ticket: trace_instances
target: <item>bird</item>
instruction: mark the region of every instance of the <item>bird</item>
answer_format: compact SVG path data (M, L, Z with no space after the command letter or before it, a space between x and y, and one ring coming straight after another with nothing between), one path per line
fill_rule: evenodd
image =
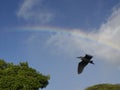
M87 54L83 57L81 56L76 58L80 58L82 61L78 63L78 74L82 73L84 68L85 68L86 65L88 65L88 63L94 64L95 63L91 60L93 56L88 54Z

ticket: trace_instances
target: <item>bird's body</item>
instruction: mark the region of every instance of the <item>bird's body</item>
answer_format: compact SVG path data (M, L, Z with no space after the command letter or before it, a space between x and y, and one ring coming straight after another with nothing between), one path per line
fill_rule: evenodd
M92 60L91 62L91 60L93 56L87 54L83 57L76 57L79 58L83 61L79 62L78 67L78 74L82 73L83 70L85 66L89 63L94 64Z

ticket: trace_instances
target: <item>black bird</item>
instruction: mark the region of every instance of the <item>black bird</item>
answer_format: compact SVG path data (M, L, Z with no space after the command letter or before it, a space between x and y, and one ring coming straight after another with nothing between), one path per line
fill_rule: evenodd
M94 64L92 60L91 60L93 56L87 54L83 57L76 57L79 58L83 61L79 62L78 67L78 74L82 73L83 70L85 66L89 63Z

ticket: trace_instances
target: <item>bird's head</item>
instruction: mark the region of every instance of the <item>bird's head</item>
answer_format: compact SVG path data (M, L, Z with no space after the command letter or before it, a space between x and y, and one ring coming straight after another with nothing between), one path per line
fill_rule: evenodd
M94 62L92 61L89 62L92 64L94 64Z

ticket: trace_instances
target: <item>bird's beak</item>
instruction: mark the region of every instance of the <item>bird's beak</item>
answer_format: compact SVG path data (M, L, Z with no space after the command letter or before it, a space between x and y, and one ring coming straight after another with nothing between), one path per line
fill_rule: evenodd
M96 63L91 63L94 64Z
M95 63L94 62L90 63L94 65Z
M92 64L94 64L94 62L92 61L89 62Z

